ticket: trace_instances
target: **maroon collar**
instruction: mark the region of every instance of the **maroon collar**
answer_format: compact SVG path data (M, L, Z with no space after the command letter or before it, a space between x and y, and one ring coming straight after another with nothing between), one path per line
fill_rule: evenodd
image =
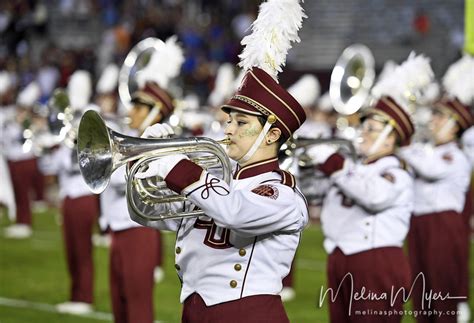
M279 169L278 157L273 158L269 159L250 164L241 168L238 165L233 175L233 179L243 179L251 177L262 174L262 173L271 172Z

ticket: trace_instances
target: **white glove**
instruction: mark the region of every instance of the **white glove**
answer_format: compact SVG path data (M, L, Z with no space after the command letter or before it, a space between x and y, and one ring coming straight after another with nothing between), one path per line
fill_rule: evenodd
M169 173L181 160L186 159L190 159L186 155L180 154L176 154L174 155L164 156L149 163L148 166L149 166L147 170L143 172L136 173L134 178L142 179L150 177L158 176L164 179Z
M307 155L310 156L313 161L314 165L322 164L333 154L337 151L337 149L334 145L328 144L323 144L319 145L316 145L307 150Z
M161 123L158 123L151 126L147 127L141 136L141 138L166 138L174 134L173 130L168 124L164 123L160 124Z

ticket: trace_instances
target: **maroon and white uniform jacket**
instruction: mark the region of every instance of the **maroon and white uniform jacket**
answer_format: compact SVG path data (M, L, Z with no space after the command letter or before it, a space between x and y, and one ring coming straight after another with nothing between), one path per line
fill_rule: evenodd
M355 164L349 160L344 161L344 167L331 175L332 185L324 199L321 217L323 231L325 236L324 247L328 254L332 253L338 246L346 256L375 248L392 246L401 247L408 232L411 213L413 209L413 180L409 173L403 168L401 162L395 156L388 156L379 159L369 164Z
M434 147L430 147L419 145L413 145L401 151L401 155L410 165L415 171L417 176L415 180L415 200L414 215L417 216L451 210L461 213L464 207L466 194L470 180L471 166L467 158L456 143L452 142Z
M463 150L471 164L474 168L474 128L472 125L470 128L465 131L464 132L461 139Z
M204 171L198 166L187 160L180 161L166 177L168 187L187 196L192 203L200 207L207 215L196 218L150 222L143 221L130 210L132 218L145 225L161 229L177 231L175 262L178 274L182 282L181 303L194 292L198 293L209 306L253 295L276 295L282 290L282 280L288 273L300 239L301 232L308 221L307 205L303 196L295 186L294 177L279 170L277 158L246 166L236 171L230 185ZM183 208L182 204L175 208Z
M70 148L63 144L62 144L50 154L40 157L40 167L43 173L47 175L57 175L59 183L59 194L62 199L68 197L73 199L92 194L85 182L81 174L77 160L77 150Z
M2 148L1 149L7 160L12 161L21 161L36 158L32 151L26 151L23 146L24 142L23 135L24 130L23 126L18 123L14 121L5 124L2 130L2 138L0 139Z
M101 215L99 218L99 224L102 230L109 228L113 231L120 231L136 227L141 227L143 226L131 220L128 212L126 194L126 165L120 167L112 173L109 184L105 190L100 195L101 211ZM122 129L114 119L110 118L105 118L107 126L116 131L132 136L138 136L138 133L129 129Z

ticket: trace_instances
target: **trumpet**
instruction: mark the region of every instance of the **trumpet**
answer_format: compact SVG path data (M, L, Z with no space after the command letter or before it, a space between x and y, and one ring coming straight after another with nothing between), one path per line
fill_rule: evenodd
M135 174L145 170L151 162L164 156L174 154L186 154L195 163L230 184L232 170L230 160L221 145L227 145L231 143L229 138L217 142L208 138L191 137L187 138L159 139L147 139L131 137L114 131L107 127L99 114L94 111L90 110L83 115L79 126L77 148L79 167L84 180L93 193L98 194L105 190L112 174L117 168L127 164L126 189L127 203L132 217L136 215L138 223L176 218L195 217L205 214L202 210L194 208L190 211L184 211L176 212L171 209L171 203L188 201L186 197L175 193L167 188L162 178L136 179Z

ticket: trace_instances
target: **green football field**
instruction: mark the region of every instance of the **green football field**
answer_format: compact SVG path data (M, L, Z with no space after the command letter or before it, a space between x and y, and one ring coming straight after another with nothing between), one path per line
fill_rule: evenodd
M0 232L0 323L34 322L61 323L101 322L112 321L111 310L108 288L108 250L104 248L95 248L95 312L87 316L75 316L56 313L53 305L67 300L69 284L59 223L58 211L53 209L46 212L34 214L34 233L32 238L24 240L6 240ZM295 299L284 304L292 323L328 322L328 316L326 304L319 308L319 296L321 288L326 287L325 272L326 255L322 247L322 234L318 225L311 225L304 232L296 260L295 287L297 295ZM175 274L173 259L174 233L165 233L165 280L155 286L155 319L161 322L180 322L181 308L179 301L179 282ZM0 219L0 230L8 225L8 220L4 214ZM406 317L403 322L415 322L411 317ZM474 286L471 279L471 292ZM474 255L471 248L471 260Z

